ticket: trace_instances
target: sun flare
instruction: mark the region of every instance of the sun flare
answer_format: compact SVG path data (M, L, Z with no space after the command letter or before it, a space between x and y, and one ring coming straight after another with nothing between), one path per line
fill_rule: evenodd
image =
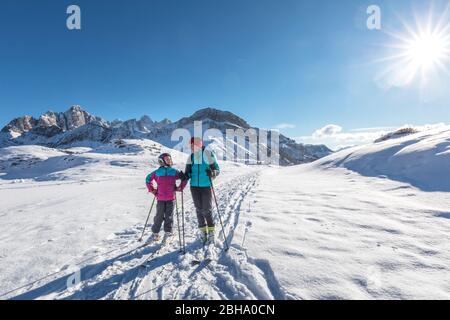
M392 42L386 46L391 49L390 54L377 61L388 62L388 65L383 69L378 78L383 80L389 87L394 86L400 87L408 85L418 79L423 87L434 76L440 72L450 74L449 70L450 62L450 24L447 19L448 10L438 19L433 19L433 14L431 13L424 19L426 22L421 21L416 18L415 28L402 20L405 30L403 33L385 31L392 38Z
M433 34L424 33L419 35L414 39L409 42L409 46L406 50L406 54L411 62L413 68L418 69L426 69L423 71L426 71L437 66L442 65L448 56L448 51L447 44L444 38L439 37L439 35Z

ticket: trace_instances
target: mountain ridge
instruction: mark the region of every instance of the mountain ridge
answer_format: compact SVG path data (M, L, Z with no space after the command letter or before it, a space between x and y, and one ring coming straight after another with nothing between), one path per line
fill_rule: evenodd
M1 130L0 146L36 144L53 147L59 147L80 146L93 143L100 144L108 143L116 139L148 139L153 140L169 147L173 147L177 143L172 141L171 136L174 130L182 128L187 129L193 134L193 125L195 121L204 121L204 129L213 128L225 133L227 129L260 130L259 128L251 126L247 121L231 112L209 107L197 110L190 116L184 117L174 122L168 119L160 121L154 121L146 114L139 119L119 120L107 121L102 118L91 114L78 105L74 105L64 112L49 111L37 118L26 116L13 119ZM324 145L305 145L296 142L292 139L280 134L280 165L292 165L314 161L333 152ZM225 142L217 148L224 150ZM243 146L248 150L250 146Z

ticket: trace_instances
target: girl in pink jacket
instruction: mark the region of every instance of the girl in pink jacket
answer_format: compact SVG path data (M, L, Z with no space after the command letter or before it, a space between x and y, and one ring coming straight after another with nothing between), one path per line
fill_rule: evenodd
M175 191L183 191L188 181L182 181L177 188L176 180L183 180L183 173L173 168L172 169L173 162L170 154L166 153L159 156L158 160L160 167L146 177L146 183L148 190L156 196L157 200L157 210L152 229L153 234L150 236L149 241L159 241L159 233L163 222L165 234L163 239L163 243L173 235L172 231L173 221L174 202L176 199Z

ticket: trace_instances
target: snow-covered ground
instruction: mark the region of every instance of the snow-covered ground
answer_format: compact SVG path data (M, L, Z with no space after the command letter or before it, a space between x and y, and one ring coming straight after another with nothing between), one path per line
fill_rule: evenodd
M392 299L450 299L450 179L446 179L450 165L450 132L442 128L437 131L417 134L362 147L347 149L311 164L285 168L240 165L222 162L223 173L216 181L218 200L231 247L227 253L219 250L217 262L206 265L192 266L191 261L200 257L201 248L196 240L196 219L189 191L185 190L186 232L187 255L179 255L177 241L157 252L154 245L125 255L131 249L136 247L151 200L143 183L146 174L156 165L155 158L165 148L150 141L127 141L127 147L110 146L90 149L56 150L33 146L0 149L0 193L2 205L0 209L0 298L31 299L343 299ZM187 156L175 153L175 167L182 168ZM66 281L80 274L81 282L69 288ZM154 257L144 269L141 265L150 256Z
M363 177L356 173L343 169L324 171L309 165L301 167L266 171L259 179L259 186L255 188L243 207L249 207L248 212L244 212L240 219L249 226L245 239L245 246L254 259L270 274L274 274L274 284L297 298L306 299L424 299L431 298L450 299L450 197L448 193L426 193L405 184L386 179Z

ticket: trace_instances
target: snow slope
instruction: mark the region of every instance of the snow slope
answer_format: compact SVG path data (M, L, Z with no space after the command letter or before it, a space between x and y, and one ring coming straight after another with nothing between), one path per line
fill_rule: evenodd
M425 191L450 191L450 146L450 126L441 126L436 128L421 131L415 134L363 146L347 149L317 161L316 165L328 168L343 167L367 176L373 177L384 176L390 179L409 183L418 188Z
M344 150L307 165L289 168L265 170L251 196L242 206L249 207L249 212L242 212L241 219L243 223L240 234L254 260L276 276L275 282L297 299L450 299L450 166L450 127L441 127L397 139Z
M293 297L302 299L450 299L450 195L446 192L427 193L403 183L381 178L365 177L345 169L323 171L312 165L306 165L301 167L267 170L260 178L259 183L243 206L249 208L248 212L243 211L240 218L243 223L236 242L245 241L245 247L255 261L273 277L273 282L281 287Z
M0 210L0 299L11 299L434 299L450 299L450 195L441 179L448 166L446 161L449 133L442 129L342 151L311 164L285 168L261 166L246 166L222 162L223 173L216 181L219 204L231 248L227 253L219 250L217 263L191 267L192 260L199 258L201 249L195 237L196 219L189 191L185 193L187 255L179 255L177 241L157 252L154 246L124 254L136 246L151 199L146 192L143 180L161 146L147 141L130 141L120 150L115 145L102 149L70 149L71 157L87 158L85 163L41 175L26 173L35 169L24 167L21 173L11 167L11 154L30 153L44 163L69 151L43 150L3 149L0 153L6 175L0 178L0 192L4 205ZM81 282L71 287L67 287L67 280L79 272ZM181 167L186 155L177 155L176 166ZM432 167L438 175L421 175ZM153 258L145 269L140 265L149 257Z

